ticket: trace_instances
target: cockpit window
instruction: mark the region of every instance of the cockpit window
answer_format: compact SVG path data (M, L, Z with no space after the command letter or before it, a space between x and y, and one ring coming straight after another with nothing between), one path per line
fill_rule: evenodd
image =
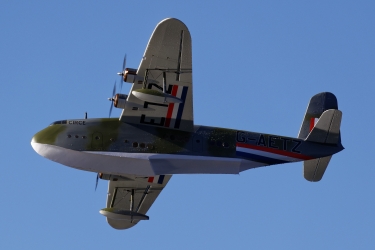
M59 120L61 121L56 121L50 124L50 125L61 124L67 124L67 120Z

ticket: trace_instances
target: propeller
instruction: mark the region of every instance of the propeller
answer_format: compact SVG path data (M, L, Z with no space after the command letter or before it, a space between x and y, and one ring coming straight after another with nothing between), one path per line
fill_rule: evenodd
M113 89L112 97L107 99L112 102L111 103L111 104L109 112L109 118L110 118L113 106L113 103L115 99L116 87L116 81L115 81Z
M96 180L95 191L96 191L98 184L99 177L99 173L97 173Z
M120 92L121 92L124 80L125 69L126 65L126 53L123 60L122 71L116 74L120 75L121 80L120 83Z

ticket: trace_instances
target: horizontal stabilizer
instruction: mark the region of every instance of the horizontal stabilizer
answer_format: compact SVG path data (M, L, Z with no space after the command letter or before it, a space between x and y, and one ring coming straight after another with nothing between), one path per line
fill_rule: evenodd
M306 140L307 141L322 143L327 144L338 144L340 141L340 129L342 114L341 110L331 109L323 112L320 118L307 137Z
M306 139L308 135L312 129L315 125L317 121L326 110L334 109L337 110L338 108L338 104L337 99L335 95L329 92L323 92L315 95L311 98L306 111L298 136L298 138L302 139Z
M317 182L321 180L328 165L332 156L327 156L325 157L319 158L306 161L304 161L304 178L309 181L313 182Z

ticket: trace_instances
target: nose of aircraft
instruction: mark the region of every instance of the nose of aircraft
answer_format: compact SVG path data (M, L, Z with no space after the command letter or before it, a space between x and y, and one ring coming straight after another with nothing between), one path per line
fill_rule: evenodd
M31 145L36 152L41 155L43 155L42 148L45 148L45 146L50 145L55 145L58 135L65 130L65 127L63 126L56 125L52 125L40 131L34 135L31 141Z

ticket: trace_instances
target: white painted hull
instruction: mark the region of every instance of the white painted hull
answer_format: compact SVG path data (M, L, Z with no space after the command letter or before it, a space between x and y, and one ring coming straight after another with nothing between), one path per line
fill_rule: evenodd
M211 157L167 154L132 153L93 151L77 151L47 144L42 144L32 141L31 144L34 150L42 156L51 160L70 167L82 170L94 172L99 172L118 175L128 175L151 176L168 174L236 174L247 169L265 166L266 164L235 158Z

